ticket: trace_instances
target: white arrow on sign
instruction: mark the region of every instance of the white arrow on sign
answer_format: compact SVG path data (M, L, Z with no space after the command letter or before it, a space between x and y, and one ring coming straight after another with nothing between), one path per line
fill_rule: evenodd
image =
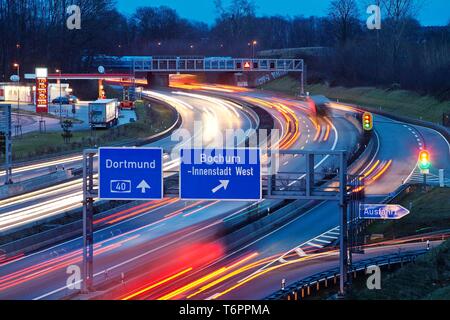
M220 180L220 185L219 185L213 189L212 188L212 193L216 193L217 192L223 188L225 190L226 190L229 184L230 180Z
M147 193L146 192L147 189L151 189L151 188L148 183L144 180L143 179L137 187L137 189L141 189L142 194L143 193Z

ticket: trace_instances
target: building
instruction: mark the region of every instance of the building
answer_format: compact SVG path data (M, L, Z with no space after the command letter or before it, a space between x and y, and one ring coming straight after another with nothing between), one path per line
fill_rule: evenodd
M28 85L23 85L12 83L0 83L0 101L14 101L14 102L18 101L18 95L20 98L20 102L28 103L32 103L33 99L32 87Z

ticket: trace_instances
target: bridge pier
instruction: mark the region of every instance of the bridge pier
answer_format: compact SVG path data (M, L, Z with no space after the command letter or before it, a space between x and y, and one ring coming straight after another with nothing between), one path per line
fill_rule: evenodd
M157 87L169 87L169 74L163 73L155 73L149 72L148 71L147 76L148 87L152 88Z

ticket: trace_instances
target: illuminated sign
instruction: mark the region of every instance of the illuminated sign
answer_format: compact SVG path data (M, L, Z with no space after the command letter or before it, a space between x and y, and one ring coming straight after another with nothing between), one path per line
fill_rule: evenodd
M245 62L244 67L246 69L250 69L250 63L249 62Z
M36 112L39 113L48 113L48 79L46 78L37 78L36 81Z
M48 69L46 68L36 68L35 70L36 78L48 78Z

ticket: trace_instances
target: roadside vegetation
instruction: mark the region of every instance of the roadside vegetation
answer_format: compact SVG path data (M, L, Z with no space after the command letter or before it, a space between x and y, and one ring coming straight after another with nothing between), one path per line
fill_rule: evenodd
M409 264L394 272L382 273L381 290L368 290L365 285L365 278L355 282L354 290L349 299L371 300L427 299L450 299L450 239L433 249L427 254L417 259L415 263ZM398 221L375 222L367 228L366 234L383 234L385 239L399 238L450 229L450 188L434 188L426 192L421 191L420 188L395 200L408 209L411 205L411 213L407 216Z
M73 131L69 142L65 143L62 134L62 129L56 132L50 132L42 133L36 132L24 134L22 138L13 140L13 160L30 160L44 156L61 154L63 153L79 151L85 148L130 143L137 139L143 139L163 131L173 125L176 120L176 115L173 110L161 104L153 103L149 109L146 103L141 101L136 103L136 110L137 118L136 122L112 128L108 130L95 130Z
M450 240L448 240L428 253L418 258L415 263L411 263L396 271L391 273L382 272L381 290L368 290L365 285L365 277L360 278L362 281L355 282L354 289L348 299L367 300L446 300L450 299Z
M434 188L426 192L421 191L420 188L395 200L395 201L411 211L410 214L397 221L379 221L371 224L366 230L366 235L382 234L384 239L393 239L402 237L418 235L448 229L450 229L450 188Z
M323 95L332 100L339 100L340 102L360 105L368 109L377 110L381 110L395 114L412 118L424 120L436 123L442 123L442 116L444 112L450 112L450 100L440 101L433 97L429 96L422 96L412 91L401 90L381 89L373 87L357 87L353 88L337 87L331 87L325 84L314 84L305 87L305 91L310 92L311 95ZM298 94L300 85L297 80L289 76L274 81L262 86L262 89L281 92L292 95Z

